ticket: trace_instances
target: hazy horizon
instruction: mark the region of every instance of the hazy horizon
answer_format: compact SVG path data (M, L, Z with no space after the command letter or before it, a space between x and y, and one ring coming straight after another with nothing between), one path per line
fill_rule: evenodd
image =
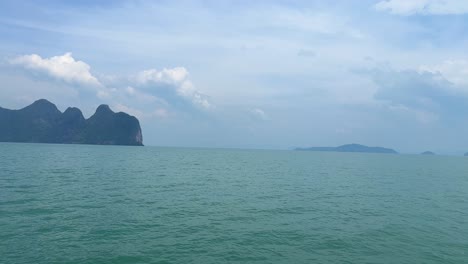
M466 48L468 23L468 2L435 0L406 1L394 0L335 1L333 5L326 1L279 1L158 1L150 3L143 1L81 1L77 3L58 1L1 1L0 6L0 84L0 106L13 109L22 108L41 98L51 101L62 111L71 106L79 107L88 118L100 104L107 104L115 111L123 111L138 117L142 126L145 146L285 149L314 146L336 146L351 143L392 148L402 153L420 153L428 150L440 154L460 154L468 152L468 119L468 52Z

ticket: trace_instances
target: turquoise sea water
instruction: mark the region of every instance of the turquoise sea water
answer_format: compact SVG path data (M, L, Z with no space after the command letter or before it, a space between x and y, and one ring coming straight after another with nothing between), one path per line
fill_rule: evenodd
M460 157L279 151L205 149L31 144L14 144L0 143L0 263L468 263L468 158Z

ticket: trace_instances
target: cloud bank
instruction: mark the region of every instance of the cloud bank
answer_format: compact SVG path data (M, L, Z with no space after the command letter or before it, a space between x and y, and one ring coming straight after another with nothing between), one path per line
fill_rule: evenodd
M468 109L468 97L460 91L456 84L452 83L439 72L433 72L415 69L397 70L389 68L375 68L366 73L377 86L377 89L374 95L375 100L385 103L388 109L394 112L412 116L422 123L429 123L457 119L464 120L464 114Z
M205 94L196 89L189 77L189 72L185 67L165 68L159 71L155 69L144 70L132 76L103 76L103 81L91 73L91 68L87 63L75 59L70 52L60 56L55 56L48 58L43 58L39 55L35 54L18 56L10 60L8 64L22 68L34 75L44 75L59 83L62 82L68 84L79 93L90 89L95 91L96 100L108 103L116 107L116 109L128 112L139 117L152 117L165 118L169 116L168 107L177 108L177 101L184 100L197 107L203 109L212 109L213 105ZM139 104L139 106L145 105L147 111L137 109ZM142 114L148 111L151 114ZM90 101L93 98L85 98ZM137 107L127 106L132 105Z

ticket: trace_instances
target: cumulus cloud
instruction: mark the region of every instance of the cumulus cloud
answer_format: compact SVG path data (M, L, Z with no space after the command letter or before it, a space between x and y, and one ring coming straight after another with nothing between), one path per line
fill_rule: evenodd
M165 68L161 70L151 69L140 72L132 77L128 76L100 75L99 79L90 72L91 67L87 63L75 59L70 52L63 55L44 58L36 54L18 56L8 61L10 65L22 68L38 76L48 76L47 81L55 80L55 87L61 86L75 91L79 95L91 100L87 91L92 91L96 99L114 106L118 110L130 113L139 117L150 117L165 118L170 116L167 108L183 110L187 105L194 105L203 109L213 108L206 95L197 90L189 78L189 72L185 67ZM137 110L134 106L141 109L145 109L145 115L142 110ZM42 98L48 96L44 94Z
M447 60L438 65L424 65L420 67L419 72L429 72L435 74L440 74L449 81L454 84L454 87L458 90L462 90L468 93L468 61L464 60Z
M429 14L436 15L459 14L468 13L468 1L462 0L386 0L378 2L375 6L375 8L380 11L384 11L389 12L393 14L404 15L422 14L429 15Z
M71 53L66 53L61 56L55 56L48 58L43 58L40 56L35 54L19 56L10 60L10 64L22 66L27 70L41 72L51 77L68 83L92 86L102 86L98 79L91 74L89 65L82 61L78 61L73 58Z
M137 84L148 86L155 85L164 85L174 89L178 96L180 96L189 100L195 105L207 109L212 108L212 105L209 101L206 95L197 90L193 84L189 79L189 72L183 67L177 67L170 69L165 68L161 71L154 69L145 70L137 74L136 78Z

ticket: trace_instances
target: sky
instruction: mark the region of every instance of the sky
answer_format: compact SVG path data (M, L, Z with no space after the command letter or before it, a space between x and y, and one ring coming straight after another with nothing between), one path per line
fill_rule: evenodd
M311 146L334 146L350 143L389 147L404 153L417 153L428 150L446 154L460 154L468 151L468 0L335 0L245 1L241 0L159 1L15 1L5 0L0 2L0 107L19 109L41 98L51 100L62 112L69 106L79 107L88 118L99 104L107 104L115 111L126 112L140 119L145 145L199 147L287 149Z

